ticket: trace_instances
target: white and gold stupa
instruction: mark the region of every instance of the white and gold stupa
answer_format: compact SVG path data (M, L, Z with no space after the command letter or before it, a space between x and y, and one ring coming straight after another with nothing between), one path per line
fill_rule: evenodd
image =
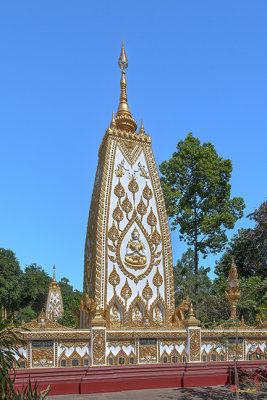
M170 234L164 200L158 173L151 146L151 137L145 133L143 121L138 133L136 121L132 118L127 99L125 69L129 66L123 43L118 64L122 72L120 85L121 89L120 101L116 117L113 112L111 125L106 131L99 150L99 158L89 215L84 258L84 298L82 304L81 327L86 328L90 326L97 306L107 329L131 328L166 327L170 325L174 309L173 273Z
M60 325L54 320L61 315L63 308L59 306L61 295L55 276L49 290L46 311L46 315L42 312L36 319L24 325L28 330L22 334L27 342L27 346L20 349L21 356L18 360L22 366L30 368L58 367L99 366L193 362L232 361L236 354L227 346L218 346L217 338L226 334L222 324L215 329L200 328L200 321L196 319L189 296L174 310L174 295L172 257L170 235L164 200L158 173L151 146L151 137L146 134L142 122L138 133L136 121L132 118L127 101L125 73L128 64L123 45L118 64L122 70L120 102L116 117L113 115L110 127L106 131L99 150L99 160L91 202L86 239L84 259L84 286L81 310L74 310L79 320L78 329ZM266 357L266 328L263 322L257 327L249 327L241 321L238 334L238 349L239 359L256 361L256 357ZM237 272L234 262L230 271L227 297L231 304L231 323L236 319L236 303L240 296L238 288ZM235 323L227 332L231 340L235 338L237 326ZM185 313L189 308L189 316L185 320Z

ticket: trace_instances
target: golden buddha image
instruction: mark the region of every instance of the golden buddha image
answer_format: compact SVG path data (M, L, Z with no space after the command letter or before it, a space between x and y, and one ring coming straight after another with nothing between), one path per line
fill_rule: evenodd
M163 324L163 317L162 312L159 306L157 304L153 311L153 316L157 323L161 325Z
M121 319L119 311L115 303L111 309L110 314L110 322L113 327L120 327L121 325Z
M138 270L136 269L141 269L145 267L146 266L147 258L145 254L145 246L139 239L140 234L135 227L131 235L131 239L128 243L126 249L125 259L125 263L128 267Z
M133 322L141 322L143 317L142 313L138 305L134 305L136 306L133 309L132 314L132 318Z

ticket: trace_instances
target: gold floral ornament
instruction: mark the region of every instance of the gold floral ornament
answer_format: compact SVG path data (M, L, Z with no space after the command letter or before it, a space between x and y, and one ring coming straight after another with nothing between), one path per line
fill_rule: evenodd
M125 192L124 188L121 183L119 178L119 181L117 185L115 186L114 190L114 194L120 199L125 196Z
M139 191L139 187L137 181L136 183L136 179L134 175L133 174L128 185L128 188L130 192L132 192L134 200L135 202L135 194Z
M147 305L148 303L148 302L152 296L153 294L153 292L150 286L149 285L148 279L147 282L142 292L142 296L146 301Z
M161 241L161 237L158 231L157 232L157 228L155 228L151 236L151 240L154 245L157 246L159 245Z
M113 243L117 241L119 237L119 233L115 225L114 220L112 224L112 225L108 232L108 237Z
M122 209L126 214L127 216L127 218L129 221L128 214L132 211L133 207L133 206L129 199L127 193L126 196L121 205Z
M159 288L163 283L163 279L160 273L159 272L158 268L157 266L157 270L153 278L153 283L157 288L157 295L159 295Z
M143 201L142 196L141 198L138 205L137 206L137 211L141 216L141 221L143 217L146 214L147 210L147 208Z
M125 303L125 308L127 305L127 303L128 299L132 296L132 291L129 285L127 277L124 285L121 290L121 297L124 299Z
M146 184L143 190L142 194L145 200L146 198L147 202L147 207L149 204L149 202L153 196L153 192L152 191L147 184L147 181Z
M157 223L157 219L154 213L153 214L152 206L150 212L150 214L149 212L147 219L147 223L151 226L151 230Z
M114 291L114 295L116 290L115 288L120 282L120 278L117 272L116 271L115 265L113 265L113 269L109 276L109 282L113 287Z
M117 222L118 226L118 228L120 223L123 219L123 214L119 206L119 203L117 203L117 205L114 210L112 215L113 219Z

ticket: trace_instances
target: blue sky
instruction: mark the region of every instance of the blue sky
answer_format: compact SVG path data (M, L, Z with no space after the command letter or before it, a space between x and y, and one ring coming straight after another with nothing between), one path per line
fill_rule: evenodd
M112 111L116 111L118 106L120 73L117 64L122 38L125 44L129 65L126 76L129 105L133 116L139 122L143 118L146 132L152 135L152 144L157 164L171 157L179 140L184 139L190 130L202 141L212 141L220 157L231 158L233 165L232 196L243 196L247 207L244 214L252 213L266 198L266 141L267 121L266 117L267 69L267 1L209 1L205 0L145 1L44 1L23 0L0 2L0 128L1 146L0 168L1 182L0 211L0 247L9 248L15 252L22 267L35 261L52 275L52 265L56 263L58 280L65 275L75 288L82 289L83 271L83 253L88 215L98 156L98 149L105 130L110 123ZM174 264L186 249L186 245L178 240L178 232L173 232L172 239ZM246 218L237 223L234 231L229 232L229 238L238 227L247 227L249 222ZM213 267L217 256L209 256L203 265Z

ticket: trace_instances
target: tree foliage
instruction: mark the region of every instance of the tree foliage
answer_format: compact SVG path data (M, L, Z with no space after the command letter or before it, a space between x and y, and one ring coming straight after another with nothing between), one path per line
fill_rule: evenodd
M240 278L241 277L247 278L259 275L263 278L267 278L267 202L263 202L256 211L248 216L248 217L255 221L255 227L247 229L239 229L237 234L233 236L220 260L216 263L215 272L218 275L223 274L227 275L229 271L229 265L231 264L231 260L234 255L235 261Z
M12 313L16 310L21 298L21 282L22 272L20 268L19 263L13 251L1 248L0 251L0 304L4 306L8 313Z
M193 304L196 315L206 327L212 326L214 320L218 321L222 321L230 317L230 310L229 303L224 295L227 287L227 283L226 279L218 279L214 284L208 276L210 269L208 268L200 267L196 273L194 271L194 252L190 247L182 256L174 268L174 278L175 300L176 307L180 304L182 300L189 296Z
M75 309L80 308L80 303L82 298L82 294L81 292L77 290L73 290L73 286L70 285L68 279L64 277L64 279L63 277L59 283L59 284L61 291L63 302L64 309L64 313L62 318L57 321L60 323L66 326L72 326L76 327L77 325L77 319L75 315L73 315L72 310Z
M31 308L36 314L40 312L42 308L45 309L48 290L49 286L51 282L51 277L43 270L41 266L37 266L37 264L33 263L25 268L25 271L22 277L22 288L21 307L25 307L30 306Z
M212 281L208 275L210 268L200 267L196 274L194 272L194 253L190 247L182 256L174 268L175 305L177 306L189 295L194 307L196 315L200 320L204 326L209 327L214 325L214 320L217 323L223 323L230 318L230 304L226 297L228 275L232 260L228 265L228 269L226 274L222 273ZM267 280L258 275L254 275L247 278L239 278L241 297L238 303L238 316L240 320L243 316L245 321L249 325L254 325L258 323L259 319L266 320L267 290Z
M234 228L235 222L243 216L244 202L241 197L230 198L231 187L230 182L232 167L231 160L220 158L211 143L205 143L201 145L199 139L193 137L192 133L189 133L185 140L178 143L177 150L169 161L165 161L160 165L161 181L168 215L171 219L172 229L179 228L181 239L194 246L194 271L198 271L198 257L199 251L205 257L210 253L215 253L223 250L227 241L226 230Z
M13 313L20 322L28 322L37 317L40 313L42 309L45 309L49 286L53 279L44 271L42 267L34 263L26 267L24 272L22 271L14 253L10 250L0 249L0 309L2 306L7 310L8 314ZM64 310L64 314L62 318L59 322L68 326L76 326L77 322L77 318L72 313L72 308L80 308L80 301L82 297L82 293L73 289L67 278L62 278L59 284L61 290Z

